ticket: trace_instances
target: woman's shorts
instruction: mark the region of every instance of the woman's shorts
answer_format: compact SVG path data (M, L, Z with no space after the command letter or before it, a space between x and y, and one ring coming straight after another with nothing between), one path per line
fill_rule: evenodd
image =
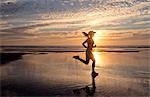
M86 60L90 60L91 59L92 61L96 61L95 60L94 56L91 50L87 50L86 53Z

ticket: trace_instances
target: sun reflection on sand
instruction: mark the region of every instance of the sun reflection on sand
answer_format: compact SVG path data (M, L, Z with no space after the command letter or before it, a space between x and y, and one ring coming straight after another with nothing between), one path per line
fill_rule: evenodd
M93 52L95 60L96 60L96 65L95 69L98 69L97 66L100 67L98 66L102 67L103 66L102 62L103 64L102 60L101 56L102 58L102 56L100 52Z

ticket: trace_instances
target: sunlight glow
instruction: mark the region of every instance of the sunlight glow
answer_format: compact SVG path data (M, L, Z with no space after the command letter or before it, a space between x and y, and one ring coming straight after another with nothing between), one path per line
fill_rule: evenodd
M102 36L106 35L105 31L106 32L105 30L93 30L96 32L93 38L95 42L95 44L100 44L104 41L101 39L105 38Z
M96 32L94 36L95 39L101 39L102 37L102 36L106 35L106 31L104 30L93 30Z

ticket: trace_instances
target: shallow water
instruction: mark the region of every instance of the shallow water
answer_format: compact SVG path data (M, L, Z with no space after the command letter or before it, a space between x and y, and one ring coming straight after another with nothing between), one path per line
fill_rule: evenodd
M77 53L71 52L56 53L50 52L46 54L28 54L24 55L22 59L15 61L9 63L5 65L0 67L1 69L1 78L2 84L8 85L8 86L12 84L15 85L19 85L33 91L33 95L38 95L47 96L47 95L54 96L58 96L56 95L63 96L74 96L73 92L73 89L78 89L76 88L84 87L92 83L91 72L91 61L88 66L72 58L72 56L77 55L78 55L83 58L85 58L84 54L86 53L82 52ZM135 96L150 96L149 92L150 74L150 65L149 56L150 52L147 50L148 51L134 52L117 53L115 52L94 52L94 54L96 61L96 66L95 71L99 73L99 74L100 75L95 78L96 87L96 91L94 95L97 97L102 96ZM39 93L34 93L35 92L36 92L39 91ZM29 95L32 95L32 93L29 93ZM81 96L86 95L82 94L84 95L79 95Z

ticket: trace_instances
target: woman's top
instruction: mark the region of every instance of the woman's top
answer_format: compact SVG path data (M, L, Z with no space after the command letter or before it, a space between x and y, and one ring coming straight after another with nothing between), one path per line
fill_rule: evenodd
M87 41L88 47L87 45L87 50L92 50L94 43L94 42L92 38L88 38Z

